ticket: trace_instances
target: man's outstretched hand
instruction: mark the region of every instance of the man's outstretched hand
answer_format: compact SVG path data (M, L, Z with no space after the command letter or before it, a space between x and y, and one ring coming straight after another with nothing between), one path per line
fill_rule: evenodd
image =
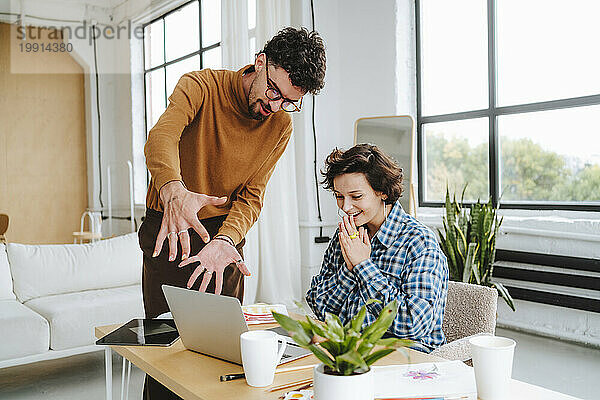
M192 192L187 190L180 181L174 181L166 184L160 190L160 198L163 205L164 211L161 227L157 236L153 257L158 256L166 239L169 244L169 261L175 260L177 253L177 243L181 241L182 255L181 257L183 261L190 255L190 241L188 229L193 228L200 236L205 243L208 243L210 239L209 234L199 220L197 215L200 209L207 205L221 205L225 203L227 199L226 197L216 197Z
M230 263L235 263L238 269L246 276L250 276L250 272L235 247L230 244L226 241L217 239L210 242L196 255L183 260L178 266L181 267L196 262L200 263L193 272L187 284L188 289L192 287L194 283L202 272L206 271L198 291L205 292L214 272L215 274L215 294L219 295L221 293L223 284L223 271Z

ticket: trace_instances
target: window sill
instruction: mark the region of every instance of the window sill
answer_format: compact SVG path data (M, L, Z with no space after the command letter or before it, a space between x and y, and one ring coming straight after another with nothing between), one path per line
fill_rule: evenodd
M497 248L551 254L592 258L600 258L600 233L600 213L592 212L558 211L540 210L500 210L499 213L504 219L497 242ZM416 211L419 220L433 229L442 228L443 208L421 207Z

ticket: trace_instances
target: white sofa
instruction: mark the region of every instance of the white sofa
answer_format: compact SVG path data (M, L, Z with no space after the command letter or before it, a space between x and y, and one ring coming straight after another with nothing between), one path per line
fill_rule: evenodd
M142 254L138 245L136 232L122 236L89 244L44 245L0 244L0 368L83 353L102 349L95 343L94 326L126 322L132 318L144 316L141 289Z

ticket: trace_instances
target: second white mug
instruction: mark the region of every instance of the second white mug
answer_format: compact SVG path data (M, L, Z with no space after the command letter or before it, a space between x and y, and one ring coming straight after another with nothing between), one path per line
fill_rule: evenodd
M513 339L494 336L476 336L469 340L471 346L473 365L475 374L478 397L482 400L508 400L511 398L510 391L510 381L512 373L513 356L516 343Z
M275 370L283 355L287 344L284 338L272 331L257 330L243 333L240 337L242 358L243 366L247 384L254 387L264 387L273 384ZM278 339L282 342L278 351Z

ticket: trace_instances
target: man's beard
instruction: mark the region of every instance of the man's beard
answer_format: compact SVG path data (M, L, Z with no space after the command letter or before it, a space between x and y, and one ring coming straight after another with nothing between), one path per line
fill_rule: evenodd
M262 121L266 119L270 116L270 114L265 116L260 111L260 105L262 104L264 108L268 111L270 111L269 107L264 105L264 103L260 100L255 100L255 101L249 104L249 113L252 119L259 120L257 121Z
M250 87L249 95L248 100L248 110L250 115L252 119L256 120L261 121L265 120L270 114L266 116L261 113L260 110L261 104L267 111L271 111L269 106L265 105L261 100L256 98L253 94L253 90L255 82L254 80Z

